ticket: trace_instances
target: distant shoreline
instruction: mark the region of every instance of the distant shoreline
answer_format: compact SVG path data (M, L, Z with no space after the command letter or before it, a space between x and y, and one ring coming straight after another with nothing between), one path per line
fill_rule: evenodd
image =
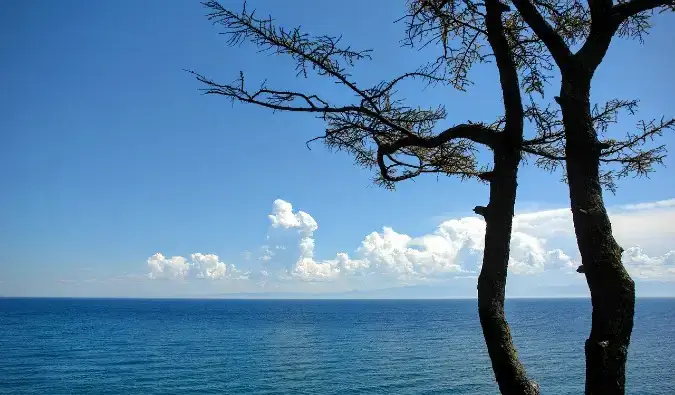
M91 297L69 296L6 296L2 295L0 299L27 300L43 299L48 300L119 300L160 301L478 301L475 297L422 298L375 298L321 297L232 297L222 296L207 297L203 296L195 297ZM506 300L531 300L535 301L558 300L591 300L588 296L534 297L507 297ZM636 300L653 299L675 299L675 296L638 296Z

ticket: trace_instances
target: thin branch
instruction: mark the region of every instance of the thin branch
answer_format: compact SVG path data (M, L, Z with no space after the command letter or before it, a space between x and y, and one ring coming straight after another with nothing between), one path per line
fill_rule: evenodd
M632 16L661 7L666 7L675 10L675 0L632 0L630 1L624 1L614 5L612 9L613 13L613 19L616 26L617 26L624 22Z

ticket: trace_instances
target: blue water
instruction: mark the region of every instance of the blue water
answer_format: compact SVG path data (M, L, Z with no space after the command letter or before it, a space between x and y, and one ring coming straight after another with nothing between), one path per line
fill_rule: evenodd
M0 299L0 394L348 394L498 394L477 319L476 301L443 300L421 301L293 301L48 299ZM507 312L519 353L531 376L540 383L544 394L583 394L584 359L582 347L589 328L590 304L588 300L508 300ZM629 394L675 394L675 325L675 299L641 299L638 303L627 377Z

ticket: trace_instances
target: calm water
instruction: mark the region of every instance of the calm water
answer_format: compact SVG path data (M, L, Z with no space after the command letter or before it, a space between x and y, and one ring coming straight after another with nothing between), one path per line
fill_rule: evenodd
M475 301L299 301L0 299L0 394L323 394L497 394L478 321ZM583 343L589 327L590 303L586 300L510 300L506 305L519 352L531 375L541 384L544 394L583 394ZM675 394L675 325L675 299L639 299L628 372L629 394Z

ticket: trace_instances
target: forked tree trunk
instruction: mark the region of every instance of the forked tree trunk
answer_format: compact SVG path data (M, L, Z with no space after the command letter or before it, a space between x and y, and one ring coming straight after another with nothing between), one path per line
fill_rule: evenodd
M518 151L502 152L495 150L494 179L491 183L489 205L484 208L477 208L476 211L484 215L486 222L485 246L482 269L478 281L478 295L479 315L483 333L494 372L501 394L506 395L534 395L539 394L539 388L537 384L529 380L524 367L518 358L516 349L513 344L509 326L505 318L504 305L511 235L517 184L517 169L520 158Z
M574 226L582 263L578 271L584 273L590 290L592 302L592 326L590 335L585 344L586 366L586 379L585 394L590 395L625 394L625 368L633 323L635 300L635 290L634 283L622 264L621 257L623 250L614 239L609 218L603 201L599 170L599 161L601 146L591 120L590 93L591 73L575 70L571 67L564 75L559 103L562 109L566 138L567 173Z

